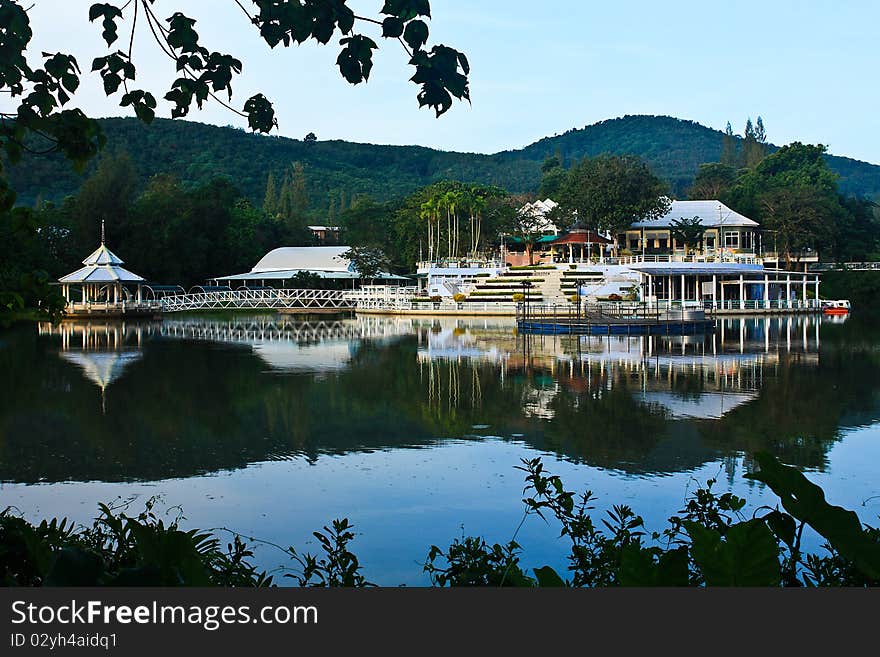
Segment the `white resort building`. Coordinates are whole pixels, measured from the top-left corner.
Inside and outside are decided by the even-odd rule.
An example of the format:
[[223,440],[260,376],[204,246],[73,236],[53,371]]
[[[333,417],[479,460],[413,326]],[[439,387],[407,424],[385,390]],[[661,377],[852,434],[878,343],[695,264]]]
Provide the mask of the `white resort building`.
[[[808,310],[819,308],[819,274],[809,271],[808,263],[818,261],[818,254],[812,251],[791,256],[789,269],[780,268],[782,257],[775,251],[773,234],[762,230],[757,222],[740,214],[716,200],[672,201],[668,213],[655,221],[637,221],[617,235],[602,235],[582,228],[560,231],[548,221],[542,234],[534,236],[530,257],[523,259],[524,249],[507,236],[499,258],[476,262],[419,263],[418,273],[424,278],[421,297],[443,307],[489,311],[492,307],[511,306],[526,297],[533,303],[565,305],[574,302],[633,301],[663,308],[700,308],[723,313]],[[687,219],[701,228],[688,244],[683,243],[677,222]],[[556,206],[550,199],[524,207],[523,211],[548,212]],[[615,241],[618,255],[613,257]]]

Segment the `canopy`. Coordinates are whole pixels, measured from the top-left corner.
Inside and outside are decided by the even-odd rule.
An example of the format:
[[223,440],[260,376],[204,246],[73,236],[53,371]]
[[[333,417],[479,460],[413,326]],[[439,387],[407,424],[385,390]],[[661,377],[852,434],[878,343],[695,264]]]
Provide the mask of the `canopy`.
[[604,237],[593,231],[575,229],[552,241],[554,245],[573,244],[610,244],[612,241]]
[[[351,248],[347,246],[335,246],[331,247],[282,247],[270,251],[254,266],[250,272],[211,278],[217,281],[275,281],[292,279],[301,273],[315,275],[322,279],[359,280],[364,278],[349,259],[343,256]],[[387,280],[408,280],[404,277],[397,276],[387,272],[382,272],[369,278]]]

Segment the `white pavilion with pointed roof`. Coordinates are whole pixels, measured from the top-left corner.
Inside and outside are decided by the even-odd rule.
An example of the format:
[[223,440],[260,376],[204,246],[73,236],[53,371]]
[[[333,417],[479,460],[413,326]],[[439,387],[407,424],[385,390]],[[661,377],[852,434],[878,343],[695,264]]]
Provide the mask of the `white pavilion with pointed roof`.
[[[62,289],[62,293],[70,309],[77,304],[88,306],[95,304],[102,304],[116,306],[127,301],[142,302],[142,288],[145,283],[145,279],[121,266],[124,262],[106,247],[104,236],[104,225],[102,221],[101,245],[83,261],[83,267],[59,279]],[[71,299],[72,287],[77,286],[81,289],[80,299]],[[136,295],[134,299],[125,285],[136,286]]]

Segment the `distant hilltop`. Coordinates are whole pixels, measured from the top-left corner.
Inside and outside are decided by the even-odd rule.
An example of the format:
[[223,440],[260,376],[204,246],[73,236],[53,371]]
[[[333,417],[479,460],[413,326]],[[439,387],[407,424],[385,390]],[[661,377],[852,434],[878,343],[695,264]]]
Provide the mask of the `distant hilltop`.
[[[720,160],[723,133],[694,122],[663,116],[635,115],[612,119],[540,140],[524,148],[490,155],[441,151],[418,146],[387,146],[339,141],[317,141],[255,135],[240,129],[176,120],[157,119],[150,127],[132,118],[111,118],[99,120],[108,138],[106,150],[130,152],[143,182],[158,173],[170,173],[185,183],[200,184],[216,176],[230,176],[244,195],[261,203],[270,171],[279,179],[292,161],[304,163],[312,209],[320,210],[344,198],[368,194],[381,201],[402,196],[433,182],[448,179],[497,185],[515,193],[536,191],[541,177],[540,166],[547,157],[560,154],[565,162],[602,153],[637,155],[647,161],[656,173],[667,180],[676,196],[684,196],[700,164]],[[57,201],[76,192],[83,180],[61,156],[31,156],[7,170],[20,204],[30,205],[41,199]],[[844,157],[828,156],[830,167],[840,175],[840,188],[843,193],[880,198],[880,166]]]

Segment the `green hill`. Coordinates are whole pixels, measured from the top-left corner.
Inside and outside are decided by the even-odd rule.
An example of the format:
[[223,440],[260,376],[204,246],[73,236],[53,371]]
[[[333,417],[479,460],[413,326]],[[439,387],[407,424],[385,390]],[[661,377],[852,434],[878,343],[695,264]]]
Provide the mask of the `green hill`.
[[[336,141],[305,142],[300,140],[251,134],[243,130],[183,121],[157,120],[149,127],[132,118],[113,118],[100,120],[108,139],[107,149],[130,152],[144,181],[155,173],[170,173],[193,186],[220,174],[231,177],[245,195],[260,203],[269,171],[279,178],[293,161],[301,161],[305,166],[311,205],[320,212],[341,197],[368,194],[380,200],[403,196],[424,185],[445,179],[495,184],[514,192],[536,191],[540,179],[540,165],[546,157],[560,152],[566,160],[603,153],[632,154],[644,158],[678,195],[683,195],[700,164],[719,160],[723,133],[690,121],[654,116],[629,116],[605,121],[541,140],[522,149],[489,155],[440,151],[416,146],[387,146]],[[59,156],[28,157],[20,164],[8,169],[11,184],[18,191],[20,204],[32,204],[40,199],[57,201],[77,191],[83,179]],[[831,167],[841,175],[841,189],[848,193],[880,197],[880,166],[841,157],[829,156]]]

